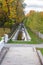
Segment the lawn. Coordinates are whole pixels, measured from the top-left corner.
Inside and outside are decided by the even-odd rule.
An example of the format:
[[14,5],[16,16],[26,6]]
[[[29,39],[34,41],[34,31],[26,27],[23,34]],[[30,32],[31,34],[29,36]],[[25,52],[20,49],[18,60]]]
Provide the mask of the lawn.
[[1,36],[0,38],[0,42],[2,40]]
[[43,56],[43,48],[37,48],[37,50],[40,50]]
[[38,44],[43,43],[43,39],[40,38],[28,28],[27,29],[27,30],[31,38],[31,43],[34,44]]
[[30,42],[31,41],[27,41],[17,40],[14,41],[10,40],[7,42],[9,43],[13,44],[11,43],[16,44],[29,44]]

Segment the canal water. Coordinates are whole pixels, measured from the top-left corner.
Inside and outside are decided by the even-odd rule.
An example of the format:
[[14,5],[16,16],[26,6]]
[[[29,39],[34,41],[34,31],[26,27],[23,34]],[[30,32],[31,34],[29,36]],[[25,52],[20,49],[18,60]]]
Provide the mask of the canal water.
[[26,28],[22,27],[21,28],[18,35],[17,40],[26,40],[24,41],[28,40],[26,38],[25,29]]

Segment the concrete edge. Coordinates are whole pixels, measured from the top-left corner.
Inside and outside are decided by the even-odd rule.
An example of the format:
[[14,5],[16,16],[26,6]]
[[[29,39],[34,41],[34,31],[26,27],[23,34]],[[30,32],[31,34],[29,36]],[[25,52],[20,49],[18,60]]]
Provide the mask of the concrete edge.
[[11,39],[12,39],[13,35],[17,32],[18,29],[20,29],[20,26],[18,26],[18,27],[15,31],[11,36],[8,41]]
[[30,35],[29,35],[27,30],[26,29],[24,25],[26,36],[27,36],[27,40],[31,41],[31,39]]
[[[2,54],[0,54],[0,65],[1,65],[2,62],[5,56],[8,51],[9,48],[2,47],[5,48],[6,51],[4,53],[2,48],[2,51],[0,53],[2,53]],[[2,52],[3,52],[3,53]],[[2,56],[1,56],[2,55]]]
[[43,65],[43,57],[40,51],[41,50],[37,50],[37,52],[39,59],[41,63],[41,65]]
[[37,52],[36,48],[34,47],[33,46],[33,51]]

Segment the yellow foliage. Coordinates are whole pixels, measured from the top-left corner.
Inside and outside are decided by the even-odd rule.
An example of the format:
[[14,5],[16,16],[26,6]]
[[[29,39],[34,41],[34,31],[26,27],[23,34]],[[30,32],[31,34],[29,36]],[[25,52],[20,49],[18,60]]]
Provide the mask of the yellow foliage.
[[13,18],[16,19],[16,22],[21,22],[24,16],[23,12],[22,1],[20,0],[1,0],[3,5],[3,7],[2,7],[5,12],[7,12],[7,14],[9,18]]

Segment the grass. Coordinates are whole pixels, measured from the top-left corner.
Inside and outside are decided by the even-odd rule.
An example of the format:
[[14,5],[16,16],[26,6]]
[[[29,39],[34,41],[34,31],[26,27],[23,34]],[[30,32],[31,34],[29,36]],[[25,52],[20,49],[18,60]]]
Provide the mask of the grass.
[[19,40],[15,41],[9,40],[8,43],[9,43],[13,44],[11,43],[16,44],[29,44],[31,42],[27,41],[23,41]]
[[31,39],[31,43],[34,44],[38,44],[43,43],[43,39],[40,38],[28,28],[27,29],[27,30],[30,35]]
[[37,48],[37,50],[40,50],[43,56],[43,48]]
[[0,38],[0,42],[2,40],[1,36]]

